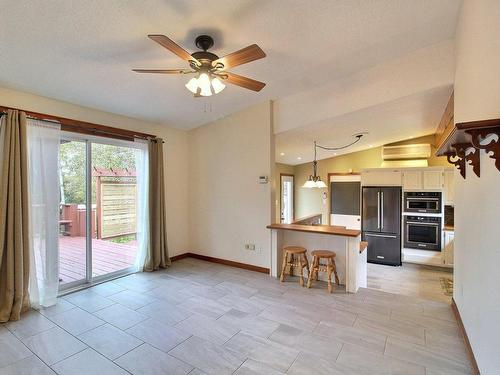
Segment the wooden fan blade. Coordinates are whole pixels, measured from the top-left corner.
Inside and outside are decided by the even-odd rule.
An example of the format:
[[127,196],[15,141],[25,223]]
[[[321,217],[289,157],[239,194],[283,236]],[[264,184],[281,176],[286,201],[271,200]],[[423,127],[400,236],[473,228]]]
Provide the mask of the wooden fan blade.
[[266,84],[262,82],[255,80],[242,76],[232,73],[227,72],[223,72],[224,75],[227,75],[227,77],[224,81],[244,88],[252,90],[257,92],[261,90]]
[[266,57],[266,55],[262,49],[258,45],[254,44],[249,46],[225,56],[216,60],[212,62],[212,66],[216,66],[218,63],[222,63],[224,65],[224,69],[228,69],[237,66],[253,61]]
[[156,35],[148,35],[148,37],[159,44],[178,56],[182,59],[186,61],[194,61],[196,64],[201,65],[200,62],[185,50],[170,39],[164,35]]
[[182,69],[178,69],[162,70],[142,69],[131,69],[135,72],[140,73],[148,73],[167,74],[184,74],[192,72],[190,71],[192,70]]

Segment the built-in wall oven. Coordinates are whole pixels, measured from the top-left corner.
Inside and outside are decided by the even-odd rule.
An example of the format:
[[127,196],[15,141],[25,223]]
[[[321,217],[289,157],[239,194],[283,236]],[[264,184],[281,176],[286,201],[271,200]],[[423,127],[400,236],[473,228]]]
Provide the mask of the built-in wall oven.
[[440,214],[442,209],[441,210],[441,206],[442,192],[404,192],[404,212],[425,213]]
[[404,247],[418,249],[422,250],[441,251],[441,233],[442,228],[441,217],[431,216],[416,216],[406,215],[404,218]]

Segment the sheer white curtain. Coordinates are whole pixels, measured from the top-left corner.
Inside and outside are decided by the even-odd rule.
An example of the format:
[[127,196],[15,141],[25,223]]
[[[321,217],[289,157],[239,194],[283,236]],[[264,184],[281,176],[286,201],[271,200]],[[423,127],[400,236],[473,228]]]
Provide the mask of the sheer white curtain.
[[59,223],[59,163],[60,127],[57,123],[28,119],[27,135],[28,141],[28,167],[30,223],[30,248],[31,252],[30,269],[30,302],[33,307],[54,305],[57,300],[59,281],[59,252],[58,245]]
[[149,161],[148,154],[148,145],[147,141],[136,140],[136,151],[135,155],[136,165],[137,187],[138,198],[137,217],[137,235],[139,248],[136,259],[135,266],[139,272],[143,270],[149,244],[149,191],[149,184],[148,165]]

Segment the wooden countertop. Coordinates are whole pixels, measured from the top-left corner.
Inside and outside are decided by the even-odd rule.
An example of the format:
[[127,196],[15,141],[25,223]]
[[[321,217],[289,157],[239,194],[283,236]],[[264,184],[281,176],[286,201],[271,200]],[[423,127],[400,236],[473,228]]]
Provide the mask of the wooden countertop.
[[367,249],[368,245],[368,242],[366,241],[361,241],[360,243],[359,252],[360,254]]
[[266,226],[269,229],[276,229],[296,231],[313,233],[335,235],[353,237],[357,237],[362,233],[359,230],[347,229],[341,226],[317,225],[311,225],[289,224],[281,224],[277,223]]

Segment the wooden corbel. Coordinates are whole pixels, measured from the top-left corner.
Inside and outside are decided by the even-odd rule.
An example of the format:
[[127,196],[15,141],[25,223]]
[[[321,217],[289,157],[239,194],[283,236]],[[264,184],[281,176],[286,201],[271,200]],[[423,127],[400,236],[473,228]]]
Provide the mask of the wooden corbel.
[[[450,150],[452,151],[448,151],[443,154],[447,157],[448,162],[458,168],[459,172],[465,180],[465,170],[466,172],[465,166],[466,160],[465,162],[465,157],[460,157],[456,151]],[[453,158],[457,158],[453,160],[452,161]]]
[[[495,126],[497,127],[492,127],[476,129],[471,129],[464,131],[471,135],[471,142],[474,147],[479,150],[483,149],[486,151],[490,158],[494,159],[496,168],[500,171],[500,126]],[[496,140],[492,139],[488,144],[482,144],[481,142],[489,136],[494,134],[498,135]]]
[[[471,165],[474,172],[480,178],[480,153],[479,149],[475,148],[472,143],[459,143],[451,145],[457,150],[457,155],[465,159],[466,164]],[[470,149],[472,152],[467,153]]]

